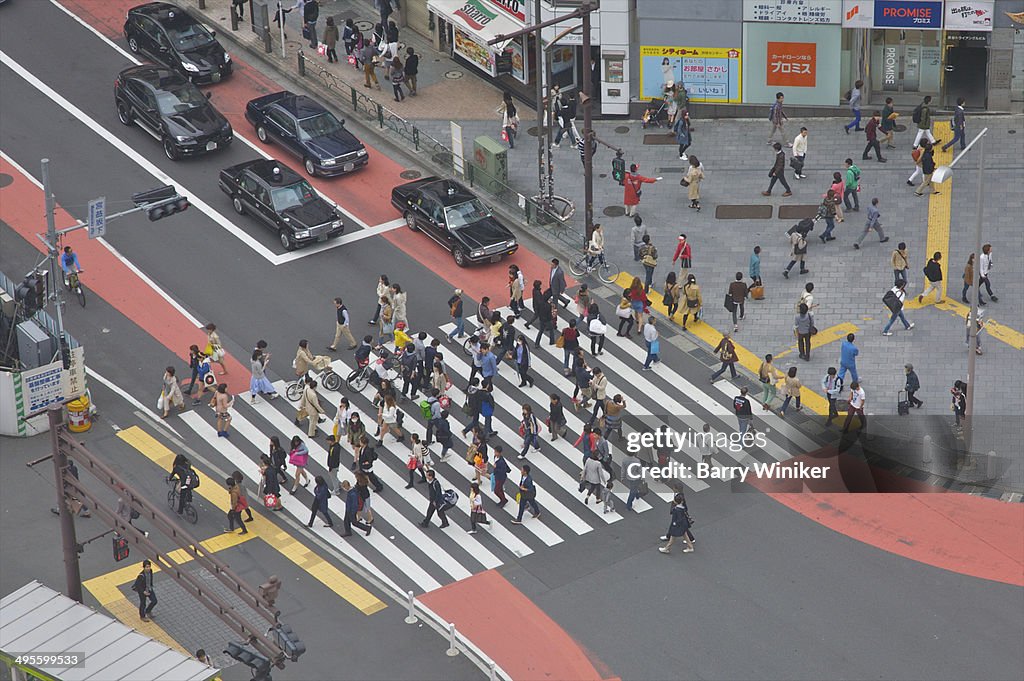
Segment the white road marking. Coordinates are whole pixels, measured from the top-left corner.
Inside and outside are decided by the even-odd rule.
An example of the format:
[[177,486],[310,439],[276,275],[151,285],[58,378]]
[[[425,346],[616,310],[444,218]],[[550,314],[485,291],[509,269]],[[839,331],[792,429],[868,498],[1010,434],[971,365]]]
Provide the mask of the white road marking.
[[86,373],[119,395],[139,410],[151,417],[155,422],[159,423],[180,437],[180,433],[170,424],[127,392],[92,369],[87,366]]

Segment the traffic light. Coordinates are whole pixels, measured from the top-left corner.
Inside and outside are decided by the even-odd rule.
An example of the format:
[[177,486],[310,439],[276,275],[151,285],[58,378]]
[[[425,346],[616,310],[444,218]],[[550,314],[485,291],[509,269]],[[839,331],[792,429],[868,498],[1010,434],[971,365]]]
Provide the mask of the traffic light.
[[625,173],[625,162],[621,151],[618,151],[612,161],[612,178],[621,185],[624,185]]
[[147,216],[150,221],[156,221],[164,218],[184,211],[189,208],[189,202],[187,197],[177,195],[169,199],[146,206],[146,212]]
[[31,317],[37,311],[45,306],[47,295],[45,273],[35,270],[25,277],[15,290],[15,300],[22,304],[22,315],[26,318]]
[[270,673],[271,661],[265,656],[248,646],[230,642],[228,642],[227,647],[224,651],[226,655],[252,669],[252,677],[254,681],[271,681]]
[[297,636],[288,624],[278,623],[270,630],[274,640],[277,644],[291,661],[296,662],[301,655],[306,651],[306,646]]

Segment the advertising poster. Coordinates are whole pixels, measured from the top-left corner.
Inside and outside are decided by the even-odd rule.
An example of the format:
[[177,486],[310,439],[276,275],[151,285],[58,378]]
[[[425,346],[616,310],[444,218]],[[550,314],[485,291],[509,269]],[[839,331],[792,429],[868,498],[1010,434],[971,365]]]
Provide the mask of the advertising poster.
[[640,51],[640,86],[641,98],[646,99],[662,97],[666,88],[674,83],[683,82],[691,101],[714,103],[737,103],[741,101],[741,50],[737,48],[672,47],[664,46],[641,46]]
[[511,51],[512,55],[512,76],[519,81],[525,84],[528,82],[525,67],[525,60],[522,46],[519,41],[523,38],[518,38],[509,42],[506,49]]
[[875,23],[875,28],[893,28],[941,30],[943,15],[943,3],[939,1],[891,0],[876,0],[874,9]]
[[493,54],[489,47],[479,42],[472,36],[457,27],[453,27],[454,39],[454,48],[456,52],[490,75],[496,75]]
[[841,23],[842,15],[842,5],[841,0],[744,0],[744,21],[759,22],[788,23],[836,24]]
[[945,26],[947,30],[976,31],[991,31],[993,27],[994,15],[994,1],[948,2],[945,7]]
[[766,51],[766,85],[773,86],[808,87],[812,88],[816,86],[817,47],[816,43],[796,42],[776,42],[768,41]]

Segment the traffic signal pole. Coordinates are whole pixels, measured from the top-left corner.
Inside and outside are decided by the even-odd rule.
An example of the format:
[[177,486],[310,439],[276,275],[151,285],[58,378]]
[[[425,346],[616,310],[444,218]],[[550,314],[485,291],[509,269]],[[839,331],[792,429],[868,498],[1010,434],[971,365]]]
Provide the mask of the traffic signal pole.
[[[44,195],[47,229],[45,243],[47,247],[49,271],[53,298],[55,305],[55,317],[57,325],[58,339],[58,347],[62,358],[66,357],[65,349],[68,346],[62,317],[62,286],[58,284],[57,273],[62,271],[58,259],[59,242],[58,235],[55,225],[55,203],[49,176],[49,159],[43,158],[41,162],[41,176]],[[79,584],[78,597],[70,596],[81,603],[81,593]],[[64,511],[61,515],[62,524],[64,521]],[[45,302],[40,302],[40,306],[45,306]],[[63,283],[62,276],[59,284]]]
[[584,154],[583,163],[584,167],[585,195],[584,199],[585,239],[584,248],[587,248],[593,229],[593,146],[590,141],[593,135],[592,124],[592,95],[591,14],[592,8],[589,0],[584,0],[581,5],[583,28],[583,46],[585,70],[583,84],[581,101],[584,113]]

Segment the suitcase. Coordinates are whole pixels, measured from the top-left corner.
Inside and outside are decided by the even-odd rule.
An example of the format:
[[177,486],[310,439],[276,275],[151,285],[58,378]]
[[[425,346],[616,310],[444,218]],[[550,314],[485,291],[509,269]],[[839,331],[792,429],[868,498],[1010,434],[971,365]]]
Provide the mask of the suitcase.
[[899,416],[908,415],[910,411],[910,403],[908,393],[905,391],[899,391],[898,394],[897,408]]
[[756,286],[751,286],[749,290],[751,298],[754,300],[763,300],[765,296],[764,291],[764,287],[761,285],[754,285]]

